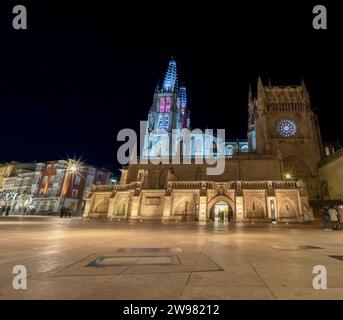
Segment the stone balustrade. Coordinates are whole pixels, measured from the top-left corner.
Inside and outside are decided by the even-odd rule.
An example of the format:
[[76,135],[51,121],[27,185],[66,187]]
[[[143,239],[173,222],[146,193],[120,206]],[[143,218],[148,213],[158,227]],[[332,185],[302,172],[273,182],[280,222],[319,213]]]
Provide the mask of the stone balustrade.
[[92,190],[92,192],[104,192],[123,191],[128,191],[126,190],[141,188],[142,182],[138,181],[137,181],[126,184],[110,185],[93,185]]
[[[246,189],[297,189],[304,187],[303,186],[301,181],[285,181],[281,180],[277,181],[267,181],[231,181],[227,182],[229,189],[235,189],[239,190]],[[215,189],[215,181],[169,181],[167,185],[167,189]],[[142,187],[142,181],[135,181],[127,184],[111,185],[93,185],[92,192],[104,192],[123,191],[141,189]]]
[[231,189],[235,189],[239,188],[244,189],[266,189],[270,188],[277,189],[287,189],[300,188],[302,184],[298,181],[286,181],[282,180],[274,181],[265,180],[267,181],[260,180],[262,181],[232,181],[228,182],[229,188]]
[[172,181],[168,182],[168,188],[175,189],[203,189],[201,188],[213,189],[214,187],[214,182],[212,181]]

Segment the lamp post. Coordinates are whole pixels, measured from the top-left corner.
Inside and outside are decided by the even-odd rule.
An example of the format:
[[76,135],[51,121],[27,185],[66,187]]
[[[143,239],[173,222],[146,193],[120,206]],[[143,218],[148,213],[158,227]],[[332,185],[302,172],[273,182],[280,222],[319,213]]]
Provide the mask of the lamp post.
[[296,172],[295,168],[291,167],[292,168],[285,168],[283,172],[283,180],[289,181],[293,181],[296,180]]
[[66,172],[63,186],[62,191],[62,204],[61,208],[65,207],[64,206],[66,196],[69,189],[70,182],[72,177],[77,176],[81,176],[82,168],[82,162],[79,160],[72,159],[68,159],[66,165],[63,166]]
[[8,213],[13,211],[16,199],[18,195],[18,193],[13,191],[3,191],[0,196],[2,204],[3,202],[5,210],[7,216],[8,214]]

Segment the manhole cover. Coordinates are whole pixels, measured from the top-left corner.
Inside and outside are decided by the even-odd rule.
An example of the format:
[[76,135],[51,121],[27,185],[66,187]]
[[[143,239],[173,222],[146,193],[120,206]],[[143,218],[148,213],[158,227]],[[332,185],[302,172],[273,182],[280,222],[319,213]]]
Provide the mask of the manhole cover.
[[103,267],[112,266],[110,267],[119,266],[139,266],[156,265],[160,266],[167,265],[172,265],[181,264],[177,256],[132,256],[128,257],[124,256],[125,257],[119,256],[108,256],[106,257],[98,257],[87,265],[91,267]]
[[323,248],[315,246],[308,245],[302,246],[291,245],[287,246],[280,245],[271,246],[274,248],[274,249],[281,250],[300,250],[317,249],[323,249]]
[[338,260],[343,261],[343,256],[342,256],[330,255],[332,256],[328,256],[334,258]]
[[178,252],[182,252],[182,249],[180,248],[165,247],[163,248],[146,248],[142,247],[144,248],[122,248],[117,251],[117,253],[126,253],[130,254],[139,253],[167,253]]

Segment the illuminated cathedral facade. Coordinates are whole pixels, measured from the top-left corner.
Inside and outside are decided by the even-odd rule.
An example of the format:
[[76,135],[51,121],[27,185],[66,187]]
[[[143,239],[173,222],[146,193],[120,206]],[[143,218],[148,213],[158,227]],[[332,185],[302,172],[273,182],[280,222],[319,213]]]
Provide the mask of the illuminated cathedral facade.
[[[300,222],[313,220],[313,215],[309,203],[309,199],[319,199],[321,195],[318,173],[318,163],[322,157],[322,145],[317,118],[312,109],[309,93],[303,81],[299,85],[291,86],[264,85],[258,78],[255,96],[250,88],[248,94],[248,125],[247,140],[231,141],[211,132],[191,130],[190,111],[187,99],[186,87],[178,84],[177,65],[175,59],[171,59],[162,85],[156,87],[148,117],[141,157],[137,163],[133,162],[122,168],[120,182],[116,185],[96,185],[86,201],[84,217],[89,218],[176,221],[261,221]],[[220,157],[224,162],[224,170],[219,174],[209,174],[208,168],[213,167]],[[185,141],[184,132],[188,131],[189,140]],[[181,155],[180,162],[171,161]]]
[[195,157],[211,157],[213,154],[231,156],[237,152],[244,152],[248,151],[248,143],[246,140],[242,141],[222,141],[223,148],[216,148],[219,144],[218,137],[209,132],[198,130],[193,130],[189,135],[189,143],[185,143],[183,138],[185,131],[191,130],[190,119],[190,112],[187,101],[187,95],[186,86],[178,86],[178,81],[176,63],[175,59],[171,59],[162,85],[156,87],[152,105],[148,115],[147,126],[144,141],[143,157],[153,158],[160,157],[176,157],[179,151],[184,155]]

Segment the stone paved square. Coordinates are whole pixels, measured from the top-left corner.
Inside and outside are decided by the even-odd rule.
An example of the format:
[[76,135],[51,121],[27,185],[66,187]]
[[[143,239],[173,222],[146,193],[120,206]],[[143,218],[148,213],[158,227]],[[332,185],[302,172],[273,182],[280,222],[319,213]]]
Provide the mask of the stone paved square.
[[[0,299],[186,299],[329,299],[343,299],[343,261],[332,257],[343,255],[343,231],[325,232],[319,224],[304,225],[233,223],[199,223],[193,222],[177,223],[145,222],[141,223],[93,221],[75,218],[63,219],[49,217],[0,217]],[[14,265],[25,265],[28,273],[27,290],[14,290],[12,286],[14,276],[12,272]],[[315,276],[312,272],[315,265],[324,265],[327,270],[327,290],[314,290],[312,283]],[[86,266],[100,256],[105,265],[99,268]]]

